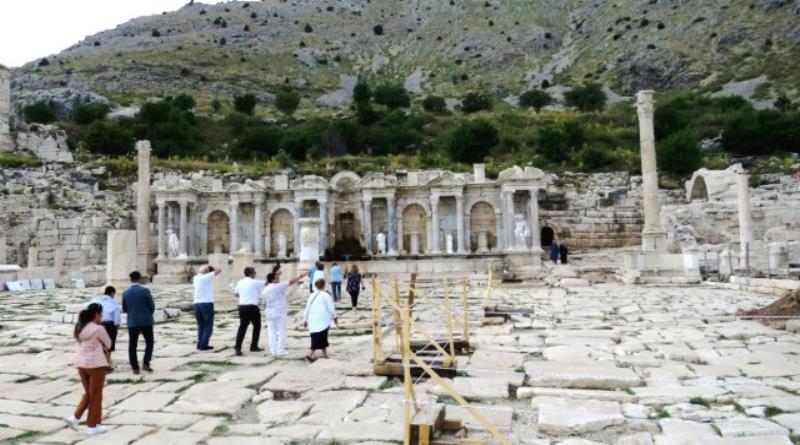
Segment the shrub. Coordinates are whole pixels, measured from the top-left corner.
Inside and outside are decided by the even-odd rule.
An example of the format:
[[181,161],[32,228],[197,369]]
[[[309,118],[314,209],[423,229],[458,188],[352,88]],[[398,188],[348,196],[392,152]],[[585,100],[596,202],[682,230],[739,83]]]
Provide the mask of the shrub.
[[462,100],[461,108],[464,113],[471,113],[483,110],[491,110],[493,107],[490,98],[480,93],[470,92]]
[[536,153],[540,155],[551,162],[559,164],[569,159],[571,153],[568,134],[560,127],[552,124],[540,127],[537,131],[534,138]]
[[289,155],[293,160],[302,161],[306,159],[306,153],[311,147],[318,146],[319,142],[319,133],[308,126],[294,126],[284,130],[280,143],[281,151]]
[[313,31],[313,29],[310,24],[305,24],[304,28],[304,32],[308,33],[312,33]]
[[178,108],[184,111],[188,111],[193,109],[196,105],[195,99],[190,95],[182,93],[172,99],[173,104]]
[[232,155],[237,158],[244,159],[264,159],[276,155],[278,151],[281,138],[280,130],[276,127],[270,126],[259,126],[247,128],[234,144],[232,151]]
[[520,94],[519,101],[520,106],[527,108],[533,108],[537,113],[544,107],[552,103],[554,99],[546,92],[539,89],[532,89]]
[[222,104],[220,100],[215,98],[215,99],[212,100],[210,105],[211,105],[213,111],[216,113],[220,111],[222,107]]
[[607,97],[600,84],[593,83],[589,83],[582,86],[576,87],[565,93],[564,97],[566,105],[577,109],[584,112],[599,111],[603,109],[606,105]]
[[296,110],[299,105],[300,101],[300,96],[296,93],[292,91],[279,91],[276,95],[275,100],[275,104],[276,108],[288,117],[292,116]]
[[28,123],[33,123],[48,124],[56,120],[56,116],[50,104],[44,101],[40,101],[27,105],[22,108],[23,119]]
[[614,149],[608,149],[592,144],[587,144],[582,147],[578,154],[578,159],[585,170],[593,171],[611,168],[617,161],[617,157],[615,156]]
[[353,90],[353,100],[357,103],[363,103],[369,101],[372,97],[372,92],[369,86],[365,80],[359,79]]
[[482,162],[489,153],[492,148],[499,143],[498,132],[493,124],[483,119],[473,121],[467,121],[462,123],[451,132],[447,145],[451,159],[459,162],[470,163]]
[[373,33],[376,35],[383,35],[384,31],[384,30],[382,25],[378,24],[373,27]]
[[443,97],[433,95],[429,95],[423,100],[422,104],[424,109],[429,112],[436,113],[442,113],[447,110],[445,101]]
[[242,113],[250,115],[254,113],[255,106],[257,102],[257,99],[255,95],[251,93],[247,93],[242,95],[238,95],[234,97],[234,109]]
[[678,175],[689,175],[702,166],[703,156],[699,146],[697,137],[694,131],[690,129],[684,129],[672,134],[657,144],[657,158],[658,166],[661,171]]
[[741,155],[766,155],[782,151],[800,152],[800,113],[796,112],[781,113],[775,110],[748,110],[733,114],[725,123],[722,132],[722,145],[726,151]]
[[386,106],[391,109],[406,107],[410,106],[410,97],[402,85],[396,84],[387,84],[389,83],[380,85],[376,88],[373,94],[373,100],[377,103]]
[[369,126],[374,124],[380,120],[380,114],[373,109],[372,105],[368,102],[356,102],[356,119],[358,123],[363,126]]
[[133,151],[134,145],[134,137],[130,130],[122,126],[118,121],[112,120],[99,120],[91,124],[86,133],[84,140],[86,149],[91,153],[109,155],[126,155]]
[[109,111],[109,106],[104,103],[91,103],[80,105],[74,108],[71,116],[72,120],[81,125],[87,125],[104,118]]

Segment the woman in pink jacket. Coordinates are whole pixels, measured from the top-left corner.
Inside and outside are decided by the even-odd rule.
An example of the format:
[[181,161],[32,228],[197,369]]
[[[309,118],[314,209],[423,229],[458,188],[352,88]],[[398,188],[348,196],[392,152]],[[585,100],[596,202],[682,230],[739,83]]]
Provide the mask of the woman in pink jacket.
[[74,360],[85,392],[75,410],[74,414],[66,419],[71,429],[78,430],[79,420],[88,407],[87,432],[90,436],[105,433],[108,429],[100,424],[101,418],[103,390],[107,368],[109,364],[107,353],[111,346],[111,340],[102,324],[102,305],[93,303],[80,313],[78,322],[75,327],[74,335],[79,343],[79,350]]

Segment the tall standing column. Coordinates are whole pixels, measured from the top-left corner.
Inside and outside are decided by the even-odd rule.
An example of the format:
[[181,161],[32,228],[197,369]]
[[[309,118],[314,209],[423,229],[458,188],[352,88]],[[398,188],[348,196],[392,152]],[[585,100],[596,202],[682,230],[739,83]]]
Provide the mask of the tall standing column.
[[653,90],[645,90],[637,93],[637,101],[636,105],[639,123],[641,168],[642,172],[644,219],[644,226],[642,234],[642,252],[666,252],[666,234],[661,225],[660,218],[660,207],[656,156],[653,119],[654,111]]
[[504,238],[506,249],[510,251],[514,249],[515,245],[514,236],[514,222],[513,199],[513,191],[508,190],[503,192],[503,202],[504,224]]
[[505,213],[500,210],[495,210],[495,237],[496,243],[493,249],[497,251],[501,251],[505,248],[502,222],[504,218],[503,217]]
[[431,241],[432,245],[430,249],[430,252],[435,255],[441,253],[441,250],[439,238],[439,217],[438,210],[439,196],[431,196]]
[[465,228],[464,215],[464,204],[462,195],[458,195],[456,198],[456,209],[457,217],[456,221],[457,225],[457,252],[460,254],[466,254],[464,239]]
[[749,176],[742,171],[737,177],[738,218],[739,220],[740,254],[739,265],[743,268],[747,267],[749,252],[753,252],[753,248],[754,236],[752,224],[752,214],[749,187]]
[[158,213],[158,219],[157,224],[158,228],[157,241],[157,248],[158,250],[157,257],[162,260],[165,256],[166,248],[166,214],[165,209],[166,203],[163,201],[157,201]]
[[538,189],[530,189],[529,208],[529,224],[531,235],[531,250],[534,252],[541,252],[541,236],[539,224],[538,195]]
[[268,208],[263,217],[264,219],[264,234],[263,239],[264,245],[263,247],[265,252],[264,255],[268,258],[272,257],[272,251],[271,218],[271,214]]
[[238,228],[239,204],[238,197],[234,196],[231,199],[230,234],[230,255],[239,250],[239,232]]
[[396,231],[397,247],[398,253],[402,253],[404,249],[403,228],[403,219],[401,215],[396,218]]
[[329,219],[328,216],[328,204],[327,199],[317,199],[319,209],[320,223],[319,231],[320,233],[319,237],[320,241],[320,253],[323,255],[328,246]]
[[293,224],[293,237],[294,255],[299,257],[300,253],[300,226],[298,220],[299,219],[304,217],[303,204],[303,200],[296,197],[295,202],[295,216]]
[[179,238],[180,244],[179,255],[184,257],[188,255],[187,252],[187,242],[188,220],[188,202],[182,198],[179,202],[180,210],[180,217]]
[[393,196],[387,197],[387,207],[388,229],[388,253],[391,255],[397,255],[398,248],[397,245],[397,237],[395,200]]
[[11,70],[0,64],[0,152],[14,151],[14,142],[12,138],[10,130],[11,116],[11,91],[10,87],[11,77]]
[[264,240],[262,232],[264,223],[263,222],[263,214],[262,210],[263,204],[263,200],[257,198],[254,202],[254,238],[255,257],[261,257],[264,251],[263,244]]
[[369,255],[373,255],[372,242],[372,217],[371,210],[372,196],[362,198],[363,200],[364,214],[363,229],[364,233],[365,245],[367,251]]
[[151,213],[150,202],[150,159],[151,147],[149,141],[143,140],[136,143],[138,166],[137,199],[136,238],[136,268],[146,274],[152,269],[151,264],[152,261],[150,247],[150,217]]

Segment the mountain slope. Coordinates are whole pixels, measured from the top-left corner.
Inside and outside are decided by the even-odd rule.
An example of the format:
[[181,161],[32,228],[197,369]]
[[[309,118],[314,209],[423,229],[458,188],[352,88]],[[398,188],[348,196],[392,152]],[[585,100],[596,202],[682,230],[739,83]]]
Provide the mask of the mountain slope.
[[697,87],[710,92],[730,82],[765,75],[768,83],[758,94],[769,96],[784,93],[797,97],[800,83],[800,3],[796,0],[638,0],[491,0],[487,1],[459,0],[268,0],[211,5],[195,3],[161,15],[141,17],[96,34],[58,54],[16,69],[13,87],[19,93],[63,87],[99,92],[123,103],[151,96],[187,92],[207,98],[252,91],[267,100],[276,89],[288,86],[299,89],[305,97],[333,105],[342,104],[357,75],[403,82],[410,91],[460,97],[464,91],[479,89],[503,96],[546,82],[555,86],[598,81],[625,95],[645,87],[659,90]]

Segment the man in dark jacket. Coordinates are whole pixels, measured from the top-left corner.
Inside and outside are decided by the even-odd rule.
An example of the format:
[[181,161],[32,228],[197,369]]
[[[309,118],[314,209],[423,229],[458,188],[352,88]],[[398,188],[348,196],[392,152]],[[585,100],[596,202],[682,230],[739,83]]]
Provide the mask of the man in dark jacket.
[[154,320],[153,315],[155,308],[154,301],[149,289],[141,285],[142,276],[138,271],[130,272],[131,286],[123,293],[122,302],[123,312],[127,314],[127,322],[129,337],[129,361],[134,374],[139,374],[140,372],[137,354],[138,339],[140,334],[145,338],[145,351],[143,361],[143,370],[149,372],[153,371],[150,365],[153,352],[153,346],[154,342],[153,331]]
[[561,262],[561,264],[567,264],[568,262],[568,248],[566,244],[564,243],[563,242],[560,246],[559,251]]

